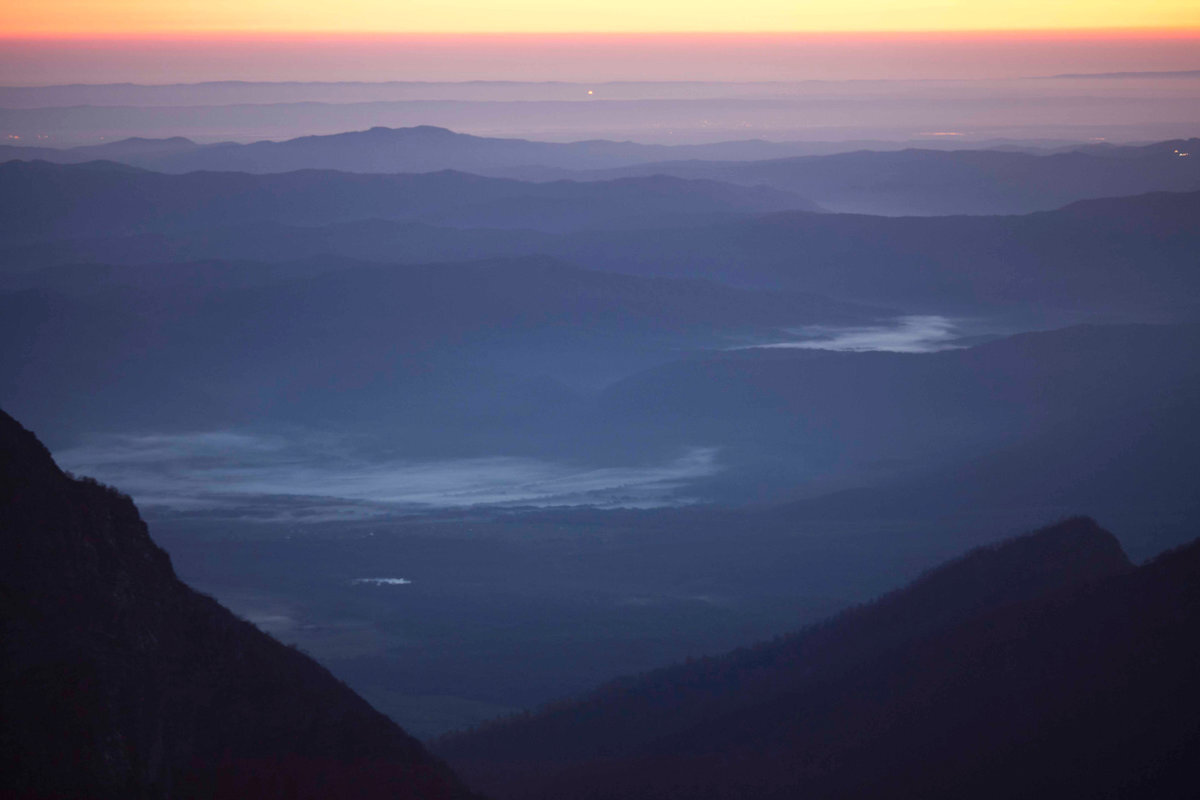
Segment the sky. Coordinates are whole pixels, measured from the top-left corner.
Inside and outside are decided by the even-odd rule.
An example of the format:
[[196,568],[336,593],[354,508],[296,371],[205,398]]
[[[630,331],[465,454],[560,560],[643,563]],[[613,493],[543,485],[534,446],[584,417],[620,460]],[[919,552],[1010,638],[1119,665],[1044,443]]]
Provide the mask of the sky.
[[126,82],[156,84],[230,80],[267,81],[468,81],[472,80],[559,81],[764,81],[894,79],[1004,79],[1082,73],[1200,70],[1200,30],[1167,32],[911,33],[775,34],[369,35],[260,35],[67,38],[0,40],[0,85],[16,86]]
[[1200,4],[1194,0],[863,0],[742,0],[736,3],[707,0],[576,0],[552,3],[538,0],[345,0],[169,0],[44,0],[9,4],[1,24],[7,36],[96,36],[215,32],[389,32],[394,33],[701,32],[928,31],[964,31],[1162,28],[1200,28]]
[[9,3],[0,17],[0,86],[119,82],[162,83],[225,80],[307,81],[316,80],[781,80],[905,78],[1013,78],[1076,72],[1200,70],[1200,0],[745,0],[735,3],[700,0],[579,0],[551,3],[541,0],[122,0],[41,0]]

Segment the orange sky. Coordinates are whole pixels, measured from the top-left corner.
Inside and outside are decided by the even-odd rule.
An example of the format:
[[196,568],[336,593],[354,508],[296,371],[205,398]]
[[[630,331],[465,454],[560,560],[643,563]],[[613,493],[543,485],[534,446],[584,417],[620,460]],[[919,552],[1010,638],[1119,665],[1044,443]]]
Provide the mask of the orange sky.
[[1200,3],[1195,0],[846,0],[742,0],[736,3],[702,0],[490,0],[286,0],[43,0],[11,3],[0,18],[0,37],[145,35],[215,33],[473,33],[650,32],[969,31],[1115,29],[1200,29]]

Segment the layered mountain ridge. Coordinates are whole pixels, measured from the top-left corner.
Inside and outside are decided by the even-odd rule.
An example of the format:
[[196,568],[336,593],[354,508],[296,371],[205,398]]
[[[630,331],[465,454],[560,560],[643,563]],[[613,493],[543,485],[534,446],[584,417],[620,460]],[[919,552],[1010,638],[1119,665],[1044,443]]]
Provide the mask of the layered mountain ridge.
[[1081,146],[1054,152],[1024,152],[1000,149],[855,149],[827,155],[790,155],[786,145],[731,143],[720,145],[663,146],[601,140],[564,143],[475,136],[427,125],[407,128],[374,127],[366,130],[242,144],[231,142],[201,145],[182,138],[158,139],[133,138],[101,145],[62,149],[0,145],[0,160],[37,159],[69,164],[105,159],[163,172],[228,171],[265,174],[316,168],[359,173],[425,173],[449,170],[534,181],[563,180],[609,181],[620,178],[659,176],[710,180],[745,186],[768,186],[802,195],[835,210],[892,215],[997,214],[1047,210],[1075,200],[1162,190],[1188,191],[1200,188],[1196,160],[1177,156],[1198,149],[1196,139],[1100,148]]

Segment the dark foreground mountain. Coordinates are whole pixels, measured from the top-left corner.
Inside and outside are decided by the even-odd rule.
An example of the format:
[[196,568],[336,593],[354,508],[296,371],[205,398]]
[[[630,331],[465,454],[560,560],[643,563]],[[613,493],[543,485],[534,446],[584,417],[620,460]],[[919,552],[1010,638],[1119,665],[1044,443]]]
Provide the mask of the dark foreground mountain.
[[1200,662],[1200,547],[1193,544],[1136,569],[1131,566],[1112,537],[1087,518],[1077,518],[1002,545],[976,551],[875,602],[771,643],[613,683],[590,696],[442,741],[440,749],[470,782],[503,798],[836,798],[1191,797],[1191,765],[1200,737],[1196,720],[1200,694],[1194,678]]
[[472,795],[417,742],[308,657],[277,642],[176,578],[168,556],[153,543],[131,500],[110,488],[62,473],[36,438],[0,411],[0,695],[0,793],[6,797],[51,798],[271,798],[466,798]]

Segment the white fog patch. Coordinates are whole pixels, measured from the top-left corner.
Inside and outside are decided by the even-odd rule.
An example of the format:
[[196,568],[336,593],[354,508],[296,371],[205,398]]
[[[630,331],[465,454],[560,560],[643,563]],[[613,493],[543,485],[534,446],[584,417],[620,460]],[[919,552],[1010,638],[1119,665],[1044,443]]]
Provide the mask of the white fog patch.
[[798,337],[794,340],[755,345],[743,349],[814,349],[853,352],[879,351],[913,353],[923,353],[956,348],[955,340],[961,336],[959,321],[941,315],[913,315],[901,317],[886,325],[857,327],[809,326],[788,331]]
[[581,506],[646,508],[690,502],[679,495],[690,482],[717,473],[716,448],[692,448],[667,463],[618,467],[599,467],[509,456],[429,460],[379,460],[361,456],[331,439],[286,440],[281,438],[224,432],[177,435],[110,435],[94,437],[84,445],[54,454],[64,468],[119,487],[143,506],[178,513],[199,513],[316,522],[373,517],[405,509],[432,509],[477,506]]
[[360,578],[352,580],[351,583],[355,585],[361,585],[365,584],[374,585],[410,585],[413,581],[403,578]]

